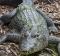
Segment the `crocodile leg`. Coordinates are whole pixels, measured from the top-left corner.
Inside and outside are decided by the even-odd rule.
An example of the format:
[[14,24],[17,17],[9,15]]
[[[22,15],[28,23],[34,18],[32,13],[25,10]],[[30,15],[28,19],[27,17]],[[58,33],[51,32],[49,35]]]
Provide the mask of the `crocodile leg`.
[[58,48],[57,46],[59,55],[60,56],[60,43],[58,43]]
[[60,38],[55,36],[49,36],[48,38],[48,42],[51,43],[59,43],[60,42]]
[[17,8],[16,8],[8,14],[6,14],[0,18],[0,19],[3,23],[4,24],[9,23],[13,18],[16,14],[17,12]]
[[5,5],[11,5],[16,7],[18,4],[22,3],[22,0],[0,0],[0,4]]
[[5,33],[7,34],[0,35],[0,43],[2,43],[6,41],[11,41],[17,43],[18,43],[20,38],[20,34],[16,33]]
[[60,56],[60,38],[59,38],[55,36],[49,36],[48,41],[49,43],[53,43],[54,45],[54,43],[59,45],[57,47],[59,55]]
[[46,21],[48,26],[49,30],[53,32],[57,32],[57,28],[55,27],[54,23],[50,17],[45,14],[42,10],[38,9],[36,9],[38,13],[42,15]]
[[16,33],[6,33],[7,38],[6,41],[11,41],[17,43],[19,42],[20,38],[20,34]]

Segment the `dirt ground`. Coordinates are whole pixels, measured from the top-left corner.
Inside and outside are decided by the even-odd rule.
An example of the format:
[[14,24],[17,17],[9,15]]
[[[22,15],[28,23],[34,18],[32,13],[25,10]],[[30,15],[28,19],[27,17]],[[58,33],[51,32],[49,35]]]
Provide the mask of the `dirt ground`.
[[[60,37],[60,1],[59,0],[47,0],[46,2],[45,0],[38,0],[38,1],[34,2],[35,5],[36,5],[36,8],[42,9],[48,16],[51,17],[56,25],[56,26],[58,28],[58,32],[57,33],[50,33],[51,35],[54,35]],[[11,42],[6,42],[6,43],[3,43],[0,45],[0,56],[21,56],[21,54],[19,53],[19,44],[16,44]],[[56,51],[57,49],[55,49],[56,48],[56,45],[52,45],[51,44],[46,49],[38,53],[38,56],[58,56],[58,52]],[[11,6],[6,6],[6,5],[0,5],[0,17],[3,16],[4,14],[7,14],[10,12],[15,8]],[[36,55],[32,55],[32,56],[36,56]],[[31,55],[30,55],[31,56]]]

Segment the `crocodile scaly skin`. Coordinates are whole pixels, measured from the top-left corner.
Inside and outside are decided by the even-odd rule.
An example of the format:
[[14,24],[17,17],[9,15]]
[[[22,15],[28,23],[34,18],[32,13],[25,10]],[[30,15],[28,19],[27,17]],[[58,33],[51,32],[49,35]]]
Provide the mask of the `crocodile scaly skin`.
[[21,3],[23,4],[19,5],[17,14],[14,18],[14,20],[13,18],[11,22],[10,23],[10,27],[13,28],[17,29],[19,31],[17,32],[21,32],[19,33],[23,35],[21,35],[20,44],[20,50],[22,53],[29,52],[29,54],[32,53],[39,51],[45,48],[48,44],[48,39],[49,33],[48,35],[47,25],[45,19],[35,10],[30,6],[26,5],[28,4]]

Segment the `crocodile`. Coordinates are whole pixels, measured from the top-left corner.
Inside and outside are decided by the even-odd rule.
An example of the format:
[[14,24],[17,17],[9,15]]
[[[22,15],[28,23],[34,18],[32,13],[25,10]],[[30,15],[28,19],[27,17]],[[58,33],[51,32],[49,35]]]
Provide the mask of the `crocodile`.
[[51,18],[48,17],[42,10],[36,9],[35,9],[32,1],[30,0],[23,0],[23,1],[19,6],[18,4],[17,8],[15,8],[12,12],[1,17],[0,19],[2,23],[2,25],[6,25],[4,24],[9,23],[9,27],[18,31],[15,33],[6,33],[2,36],[1,37],[3,38],[0,38],[0,43],[4,42],[8,40],[14,41],[15,39],[18,43],[19,41],[20,52],[23,54],[27,54],[25,53],[29,54],[39,51],[43,50],[46,46],[47,47],[49,42],[54,42],[59,43],[60,42],[60,38],[58,38],[54,36],[50,36],[48,30],[49,28],[52,32],[56,32],[57,30],[57,29],[54,24]]

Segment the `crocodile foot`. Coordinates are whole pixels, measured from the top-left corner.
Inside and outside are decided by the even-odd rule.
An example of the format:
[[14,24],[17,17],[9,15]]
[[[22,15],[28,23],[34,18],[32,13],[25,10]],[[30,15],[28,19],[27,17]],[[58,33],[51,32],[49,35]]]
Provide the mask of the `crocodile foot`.
[[54,33],[58,32],[57,28],[55,26],[51,26],[47,28],[51,31],[49,32],[54,32]]

